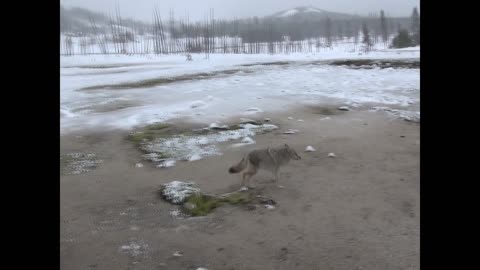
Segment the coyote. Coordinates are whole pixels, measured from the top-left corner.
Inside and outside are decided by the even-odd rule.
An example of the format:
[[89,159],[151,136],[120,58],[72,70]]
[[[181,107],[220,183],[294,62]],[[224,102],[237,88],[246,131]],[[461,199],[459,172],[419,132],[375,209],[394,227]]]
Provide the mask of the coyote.
[[271,171],[274,175],[276,184],[279,180],[278,173],[280,167],[286,165],[292,159],[296,160],[300,160],[301,158],[294,149],[290,148],[286,143],[284,146],[275,148],[258,149],[250,152],[237,164],[229,168],[229,173],[238,173],[246,169],[242,176],[242,186],[245,186],[245,182],[249,188],[250,186],[250,178],[257,173],[258,169],[262,169]]

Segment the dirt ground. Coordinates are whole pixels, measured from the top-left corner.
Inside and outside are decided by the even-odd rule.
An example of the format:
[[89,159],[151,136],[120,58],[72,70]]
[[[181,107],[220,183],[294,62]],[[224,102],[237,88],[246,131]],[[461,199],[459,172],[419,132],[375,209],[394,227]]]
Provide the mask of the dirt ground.
[[[125,132],[74,134],[61,137],[61,152],[89,151],[97,154],[102,161],[96,170],[76,175],[61,174],[61,269],[196,269],[200,267],[214,269],[419,269],[419,186],[420,124],[387,117],[386,113],[357,110],[344,112],[329,108],[308,107],[279,114],[261,113],[281,128],[277,131],[255,136],[256,144],[230,149],[228,143],[221,146],[223,154],[191,162],[178,162],[174,168],[159,169],[141,159],[141,153],[125,137]],[[277,202],[275,209],[267,209],[260,205],[254,210],[239,206],[222,206],[206,217],[185,218],[171,217],[171,211],[178,208],[161,200],[157,195],[158,185],[174,180],[194,181],[202,191],[219,194],[237,190],[240,186],[240,174],[228,174],[228,168],[241,159],[242,155],[255,148],[282,145],[287,143],[303,157],[298,161],[293,160],[280,172],[280,188],[272,183],[273,177],[269,172],[259,172],[252,180],[257,189]],[[300,130],[295,134],[281,134],[289,128]],[[318,151],[304,152],[306,145],[312,145]],[[134,166],[139,162],[145,165],[141,169]],[[336,153],[336,158],[327,157],[330,152]],[[183,256],[174,256],[177,251]]]

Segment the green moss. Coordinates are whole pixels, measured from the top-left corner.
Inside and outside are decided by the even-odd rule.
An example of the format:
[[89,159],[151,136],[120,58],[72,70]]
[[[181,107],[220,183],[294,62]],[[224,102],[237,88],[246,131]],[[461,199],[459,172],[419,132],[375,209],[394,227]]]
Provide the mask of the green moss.
[[161,123],[157,123],[155,124],[149,125],[144,128],[141,130],[128,135],[127,138],[130,141],[138,145],[146,141],[151,141],[158,137],[163,137],[166,132],[168,132],[168,128],[171,127],[167,124]]
[[127,139],[135,143],[135,144],[139,144],[145,141],[150,141],[154,139],[155,137],[153,132],[150,132],[146,131],[144,132],[136,132],[127,136]]
[[223,202],[226,202],[233,205],[244,204],[251,202],[252,198],[251,199],[251,194],[247,192],[235,192],[237,193],[232,193],[222,199]]
[[243,128],[238,124],[233,125],[229,126],[229,130],[237,130]]
[[218,199],[214,197],[201,194],[194,194],[187,198],[187,199],[184,204],[184,205],[189,204],[194,206],[190,208],[184,207],[184,211],[189,214],[193,216],[204,216],[208,214],[221,205],[222,202]]
[[248,192],[235,192],[220,198],[212,196],[201,194],[195,194],[188,197],[183,205],[183,211],[188,214],[192,216],[204,216],[210,213],[215,209],[225,203],[232,205],[242,205],[250,203],[252,200],[252,195]]
[[169,127],[169,125],[168,124],[160,123],[156,123],[158,124],[153,124],[146,127],[147,130],[161,130]]

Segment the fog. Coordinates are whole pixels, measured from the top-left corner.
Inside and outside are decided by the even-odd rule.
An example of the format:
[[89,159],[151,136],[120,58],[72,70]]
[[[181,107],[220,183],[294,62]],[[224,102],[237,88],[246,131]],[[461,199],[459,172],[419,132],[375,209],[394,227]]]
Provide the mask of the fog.
[[311,6],[328,11],[361,15],[367,15],[372,12],[378,12],[382,8],[388,16],[398,17],[410,15],[414,7],[419,8],[420,0],[294,0],[187,0],[78,0],[60,0],[61,4],[65,7],[80,7],[89,9],[93,11],[108,13],[113,13],[117,3],[120,8],[120,15],[146,21],[152,20],[152,9],[157,5],[160,10],[162,15],[168,15],[170,9],[174,11],[176,16],[184,17],[185,13],[193,20],[201,20],[208,12],[210,8],[214,8],[214,14],[216,18],[238,18],[254,16],[266,16],[281,10],[287,9],[299,6]]

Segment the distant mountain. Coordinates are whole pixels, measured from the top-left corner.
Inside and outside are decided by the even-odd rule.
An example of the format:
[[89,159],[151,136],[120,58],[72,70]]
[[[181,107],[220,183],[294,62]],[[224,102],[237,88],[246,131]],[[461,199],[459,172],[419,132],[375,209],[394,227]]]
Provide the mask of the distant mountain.
[[300,19],[315,20],[329,18],[333,20],[357,19],[361,17],[360,16],[342,13],[332,12],[320,9],[315,7],[309,6],[302,6],[280,11],[266,17],[269,18],[283,19],[285,18]]
[[[98,30],[102,32],[110,29],[110,18],[106,15],[102,13],[91,11],[87,9],[75,7],[69,8],[68,9],[61,6],[60,9],[60,31],[64,33],[92,33],[92,22],[94,22]],[[129,30],[127,26],[135,25],[139,30],[147,26],[147,24],[143,22],[129,19],[127,18],[122,18],[122,24],[124,25],[123,30]]]
[[[214,29],[224,31],[220,35],[226,34],[230,36],[240,35],[247,40],[255,35],[250,32],[262,25],[274,25],[275,30],[270,34],[282,37],[287,34],[293,36],[297,35],[301,38],[308,36],[317,36],[323,34],[324,28],[323,26],[327,17],[331,19],[334,25],[335,31],[358,31],[363,22],[367,22],[368,28],[378,32],[380,28],[380,21],[378,17],[369,17],[328,11],[310,6],[301,6],[280,11],[268,16],[262,17],[254,17],[238,19],[234,24],[233,21],[225,22],[224,29],[218,26]],[[81,36],[85,34],[118,32],[143,35],[144,34],[152,34],[152,23],[148,21],[144,22],[127,18],[122,18],[118,20],[102,13],[91,11],[87,9],[75,7],[69,8],[65,8],[61,5],[60,10],[60,31],[65,34]],[[387,18],[390,31],[395,31],[401,27],[408,29],[410,22],[410,18],[406,17],[402,18]],[[163,22],[165,34],[169,32],[169,20],[164,17]],[[175,29],[182,33],[181,21],[175,19]],[[115,17],[115,13],[110,15]],[[110,22],[111,18],[115,22]]]

